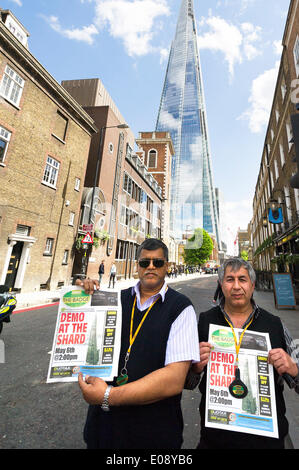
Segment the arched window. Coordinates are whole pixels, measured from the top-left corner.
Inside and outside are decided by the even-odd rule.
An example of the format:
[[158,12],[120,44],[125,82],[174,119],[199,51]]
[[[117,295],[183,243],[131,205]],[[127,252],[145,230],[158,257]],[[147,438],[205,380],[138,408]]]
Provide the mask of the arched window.
[[148,153],[148,168],[156,168],[157,166],[157,151],[155,149],[151,149]]

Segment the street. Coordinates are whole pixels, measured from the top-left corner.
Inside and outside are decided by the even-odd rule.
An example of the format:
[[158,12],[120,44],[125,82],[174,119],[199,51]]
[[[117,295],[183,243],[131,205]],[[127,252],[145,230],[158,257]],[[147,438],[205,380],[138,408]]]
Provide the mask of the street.
[[[85,445],[82,434],[87,408],[77,384],[46,384],[46,379],[56,321],[57,305],[38,309],[30,310],[13,315],[11,323],[4,326],[1,338],[5,345],[5,363],[0,365],[0,378],[1,382],[0,401],[0,449],[84,449]],[[216,284],[216,276],[205,278],[204,276],[199,279],[192,279],[172,284],[173,287],[191,298],[197,313],[210,308],[213,295]],[[197,409],[200,397],[199,391],[184,391],[182,403],[185,424],[184,441],[183,449],[194,449],[197,445],[199,434],[199,418]],[[292,398],[292,412],[293,416],[298,417],[298,396],[293,393]],[[292,312],[295,318],[298,312]]]

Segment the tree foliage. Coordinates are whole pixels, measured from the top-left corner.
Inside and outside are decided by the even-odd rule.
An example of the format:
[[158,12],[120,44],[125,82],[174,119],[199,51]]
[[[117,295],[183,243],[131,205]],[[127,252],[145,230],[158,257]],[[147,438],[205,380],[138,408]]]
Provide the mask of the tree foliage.
[[198,228],[194,230],[194,235],[188,240],[184,249],[184,260],[187,265],[200,265],[205,263],[209,259],[211,254],[213,250],[213,242],[210,236],[203,228]]

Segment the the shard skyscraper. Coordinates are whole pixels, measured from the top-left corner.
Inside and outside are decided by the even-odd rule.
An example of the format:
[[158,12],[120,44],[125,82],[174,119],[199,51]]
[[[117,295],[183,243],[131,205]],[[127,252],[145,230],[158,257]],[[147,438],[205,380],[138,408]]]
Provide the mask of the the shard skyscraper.
[[175,151],[172,166],[170,229],[177,239],[182,239],[183,234],[197,228],[203,228],[209,233],[215,235],[220,248],[220,243],[217,208],[213,180],[203,86],[199,55],[198,51],[196,25],[193,6],[193,0],[182,0],[175,36],[171,48],[155,131],[170,131]]

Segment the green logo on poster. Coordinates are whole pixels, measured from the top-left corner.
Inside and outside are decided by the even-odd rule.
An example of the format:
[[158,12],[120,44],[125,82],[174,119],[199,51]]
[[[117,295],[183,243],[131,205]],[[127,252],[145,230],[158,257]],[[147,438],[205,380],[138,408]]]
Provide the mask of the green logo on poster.
[[90,296],[90,295],[85,293],[84,291],[78,290],[74,290],[66,293],[63,297],[63,301],[68,307],[73,308],[81,307],[82,306],[89,302]]
[[232,332],[222,329],[218,330],[216,330],[212,335],[212,342],[216,345],[220,347],[226,347],[228,348],[234,345],[234,338]]

